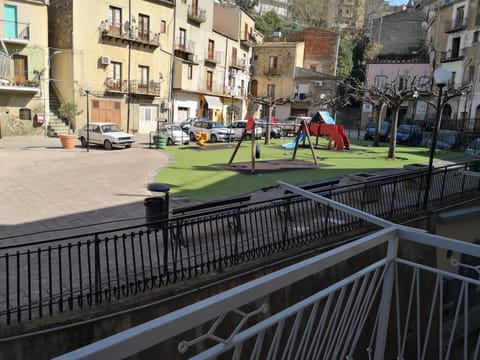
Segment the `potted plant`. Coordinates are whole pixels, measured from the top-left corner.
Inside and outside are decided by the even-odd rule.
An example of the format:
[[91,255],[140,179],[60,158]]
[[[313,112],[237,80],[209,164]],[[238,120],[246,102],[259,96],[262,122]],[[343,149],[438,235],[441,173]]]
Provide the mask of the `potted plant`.
[[68,123],[68,134],[63,134],[59,135],[61,142],[63,147],[70,149],[75,147],[77,140],[76,134],[71,134],[71,127],[72,119],[83,112],[78,110],[78,105],[74,102],[68,102],[61,105],[59,109],[60,116],[67,119]]

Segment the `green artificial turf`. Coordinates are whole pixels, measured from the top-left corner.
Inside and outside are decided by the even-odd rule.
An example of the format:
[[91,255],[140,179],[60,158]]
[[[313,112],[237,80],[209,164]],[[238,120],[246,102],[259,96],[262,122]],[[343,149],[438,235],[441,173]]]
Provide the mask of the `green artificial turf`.
[[[383,144],[378,147],[372,147],[372,142],[360,140],[352,142],[350,150],[341,151],[322,149],[314,149],[319,166],[313,169],[298,169],[278,172],[246,174],[224,169],[217,164],[227,164],[234,151],[236,143],[224,144],[206,144],[206,149],[202,150],[194,143],[187,146],[169,146],[165,151],[172,160],[166,168],[161,169],[155,178],[156,182],[168,185],[171,190],[171,196],[185,198],[186,200],[201,201],[248,193],[267,187],[275,186],[278,180],[298,185],[321,180],[336,178],[344,175],[374,171],[392,168],[401,168],[406,164],[418,163],[428,164],[429,148],[397,146],[396,160],[387,159],[388,151],[388,144]],[[293,150],[281,148],[281,144],[293,141],[290,139],[273,139],[269,145],[265,145],[263,141],[256,142],[261,146],[260,158],[255,161],[292,159]],[[251,142],[244,142],[237,153],[233,163],[246,162],[251,161]],[[298,147],[296,159],[313,163],[310,147]],[[435,159],[445,159],[459,157],[464,154],[454,151],[437,150]],[[320,138],[319,145],[327,146],[326,139]]]

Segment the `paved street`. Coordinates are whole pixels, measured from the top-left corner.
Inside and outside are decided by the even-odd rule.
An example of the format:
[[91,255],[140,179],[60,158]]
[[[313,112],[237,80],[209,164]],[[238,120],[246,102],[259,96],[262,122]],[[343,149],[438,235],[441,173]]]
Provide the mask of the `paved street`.
[[[143,199],[151,194],[146,188],[147,184],[152,181],[157,172],[168,163],[168,158],[164,152],[149,148],[148,136],[137,136],[137,143],[130,149],[107,151],[99,147],[91,147],[89,152],[79,146],[71,150],[62,149],[59,138],[30,137],[6,138],[0,139],[0,229],[0,245],[6,245],[12,242],[11,238],[21,235],[42,232],[41,238],[48,238],[71,234],[71,231],[53,231],[57,229],[74,228],[87,224],[112,222],[144,216]],[[39,237],[29,237],[35,240]]]

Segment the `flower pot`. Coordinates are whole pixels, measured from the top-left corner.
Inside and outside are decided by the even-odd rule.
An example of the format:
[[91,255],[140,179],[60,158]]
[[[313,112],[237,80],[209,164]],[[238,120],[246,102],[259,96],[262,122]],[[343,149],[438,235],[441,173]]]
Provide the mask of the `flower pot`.
[[62,134],[60,135],[59,135],[63,148],[67,149],[71,149],[75,148],[77,141],[77,136],[74,134]]

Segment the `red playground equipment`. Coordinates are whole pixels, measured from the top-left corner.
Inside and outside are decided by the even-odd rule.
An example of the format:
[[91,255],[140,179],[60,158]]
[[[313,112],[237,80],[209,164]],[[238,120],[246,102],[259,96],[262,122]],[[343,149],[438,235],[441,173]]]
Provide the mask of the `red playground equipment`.
[[317,146],[318,144],[318,136],[328,136],[328,149],[331,149],[331,144],[333,141],[336,145],[336,150],[342,150],[350,148],[350,142],[348,137],[345,133],[342,125],[336,125],[334,120],[329,112],[323,111],[318,111],[312,118],[309,124],[309,130],[310,134],[317,137]]

